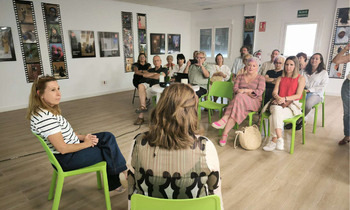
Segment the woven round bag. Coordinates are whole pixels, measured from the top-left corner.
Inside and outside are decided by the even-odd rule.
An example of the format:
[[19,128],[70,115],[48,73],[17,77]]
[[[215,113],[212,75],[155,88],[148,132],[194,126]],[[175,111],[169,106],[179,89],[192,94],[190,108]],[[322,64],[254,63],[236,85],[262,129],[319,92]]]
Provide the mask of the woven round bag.
[[247,127],[246,127],[241,131],[235,131],[236,135],[234,143],[234,147],[236,150],[237,146],[237,137],[239,140],[239,144],[240,142],[241,147],[247,150],[254,150],[260,147],[262,142],[262,140],[260,132],[257,126],[255,125]]

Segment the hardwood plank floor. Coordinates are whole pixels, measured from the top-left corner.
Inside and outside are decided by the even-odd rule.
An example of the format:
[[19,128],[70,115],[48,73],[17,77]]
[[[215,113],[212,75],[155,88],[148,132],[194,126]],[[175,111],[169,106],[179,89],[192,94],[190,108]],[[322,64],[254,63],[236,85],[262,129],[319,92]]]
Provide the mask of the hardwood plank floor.
[[[310,117],[306,126],[306,145],[301,145],[301,131],[296,132],[295,150],[293,155],[289,155],[289,150],[291,131],[285,131],[285,151],[265,152],[260,149],[253,151],[246,151],[240,148],[233,149],[234,130],[230,131],[228,144],[224,147],[217,146],[218,132],[207,123],[207,114],[203,111],[201,123],[203,133],[215,143],[220,159],[222,178],[222,190],[225,209],[344,209],[349,209],[349,145],[338,146],[337,142],[343,137],[342,112],[342,103],[340,97],[326,96],[326,119],[325,128],[321,127],[321,111],[319,111],[318,124],[316,134],[312,134],[313,117]],[[38,141],[30,132],[29,122],[25,120],[26,109],[0,113],[0,132],[2,136],[0,142],[0,209],[50,209],[53,202],[47,200],[48,192],[51,179],[52,169],[47,157]],[[63,114],[73,127],[76,132],[85,134],[103,131],[111,131],[116,137],[123,154],[127,158],[131,148],[131,141],[136,134],[147,130],[147,125],[134,126],[133,122],[137,116],[134,111],[138,104],[137,99],[134,105],[130,104],[133,91],[127,91],[118,93],[66,102],[61,103]],[[64,185],[59,209],[105,209],[105,205],[103,191],[97,189],[95,174],[91,173],[67,178]],[[127,193],[111,198],[112,208],[118,210],[127,209]],[[218,113],[214,112],[213,120],[218,119]],[[255,115],[254,122],[259,120]],[[125,180],[121,177],[125,186]]]

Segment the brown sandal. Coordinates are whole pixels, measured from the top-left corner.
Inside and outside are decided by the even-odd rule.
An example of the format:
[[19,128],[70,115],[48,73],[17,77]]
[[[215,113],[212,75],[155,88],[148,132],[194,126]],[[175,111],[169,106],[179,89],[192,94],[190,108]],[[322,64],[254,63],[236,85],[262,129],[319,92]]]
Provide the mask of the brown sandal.
[[337,143],[340,145],[344,145],[350,142],[350,140],[346,140],[344,137],[342,140]]
[[140,113],[147,112],[148,111],[147,107],[143,106],[141,106],[135,110],[136,113]]
[[144,122],[144,118],[137,118],[137,119],[134,123],[134,125],[142,125]]

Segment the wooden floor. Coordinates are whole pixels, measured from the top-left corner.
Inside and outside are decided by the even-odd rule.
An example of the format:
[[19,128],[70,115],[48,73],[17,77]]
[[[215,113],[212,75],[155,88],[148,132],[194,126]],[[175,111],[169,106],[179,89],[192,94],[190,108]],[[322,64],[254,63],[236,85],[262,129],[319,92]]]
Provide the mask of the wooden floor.
[[[222,148],[217,146],[221,167],[223,200],[226,210],[237,209],[345,209],[349,209],[349,145],[338,146],[337,142],[343,137],[342,110],[342,103],[340,97],[326,96],[326,119],[325,128],[321,127],[321,111],[316,134],[312,134],[312,118],[308,122],[306,129],[306,144],[302,146],[300,131],[296,135],[295,151],[293,155],[289,155],[290,131],[285,131],[286,151],[264,152],[261,148],[255,151],[246,151],[240,148],[233,149],[234,130],[230,133],[228,145]],[[25,119],[26,109],[0,113],[0,209],[50,209],[53,202],[47,200],[52,170],[46,155],[38,141],[30,132],[29,123]],[[136,134],[147,130],[147,126],[134,126],[133,122],[137,116],[134,111],[139,103],[131,104],[132,91],[118,93],[61,103],[61,107],[64,115],[72,125],[75,131],[82,134],[104,131],[110,131],[115,135],[123,154],[127,157],[130,151],[130,142]],[[66,178],[59,209],[105,209],[104,196],[102,190],[98,190],[94,173]],[[204,134],[212,140],[216,146],[219,138],[217,130],[208,126],[206,113],[203,113],[202,125]],[[127,193],[111,198],[112,208],[116,210],[122,210],[127,209]],[[217,119],[217,112],[213,119]]]

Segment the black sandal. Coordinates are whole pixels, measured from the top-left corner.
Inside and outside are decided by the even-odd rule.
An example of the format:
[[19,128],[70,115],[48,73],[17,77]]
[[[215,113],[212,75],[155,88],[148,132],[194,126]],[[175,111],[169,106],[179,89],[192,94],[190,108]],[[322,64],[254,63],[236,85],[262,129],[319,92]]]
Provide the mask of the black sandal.
[[140,113],[147,112],[148,111],[147,107],[143,106],[141,106],[135,110],[136,113]]

